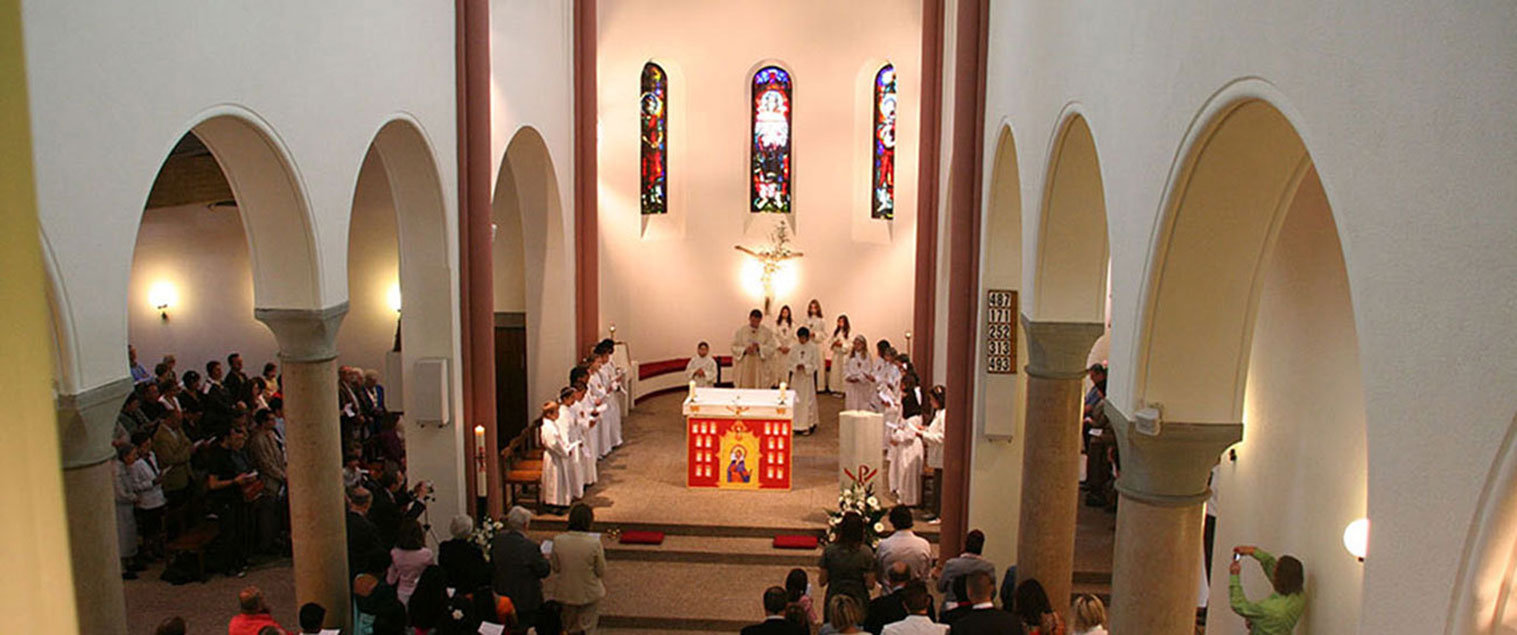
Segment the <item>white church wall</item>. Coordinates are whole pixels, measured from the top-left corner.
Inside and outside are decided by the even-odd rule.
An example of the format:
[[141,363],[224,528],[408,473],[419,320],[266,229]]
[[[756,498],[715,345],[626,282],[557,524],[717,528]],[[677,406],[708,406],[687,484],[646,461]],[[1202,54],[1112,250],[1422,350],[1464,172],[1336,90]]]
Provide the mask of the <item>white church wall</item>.
[[[353,218],[350,226],[347,264],[349,277],[349,308],[338,337],[339,363],[385,372],[385,355],[393,346],[398,316],[391,306],[390,293],[399,286],[399,253],[395,209],[389,182],[378,152],[370,152],[364,159],[353,198]],[[391,395],[389,407],[400,410],[398,395]]]
[[[1228,554],[1234,544],[1257,545],[1276,555],[1290,554],[1302,560],[1307,574],[1308,610],[1303,633],[1349,633],[1357,629],[1364,566],[1342,547],[1344,527],[1365,514],[1366,466],[1364,396],[1348,282],[1331,214],[1320,181],[1308,175],[1289,211],[1267,268],[1252,345],[1244,419],[1244,441],[1236,446],[1237,461],[1223,456],[1216,478],[1218,524],[1211,584],[1212,605],[1207,627],[1225,632],[1246,632],[1242,619],[1232,614],[1226,603]],[[1247,562],[1244,587],[1255,600],[1268,595],[1269,584],[1255,564]]]
[[[552,165],[547,177],[554,181],[557,211],[544,203],[536,209],[522,209],[523,229],[509,228],[496,237],[509,245],[519,231],[524,249],[529,255],[541,248],[541,256],[507,261],[505,272],[497,264],[497,311],[527,311],[529,350],[528,358],[529,406],[555,396],[575,358],[574,251],[574,213],[573,3],[530,0],[493,0],[491,4],[492,116],[491,120],[492,174],[498,183],[492,190],[498,197],[508,147],[521,135],[539,135],[547,157],[532,157]],[[531,299],[531,289],[516,281],[543,280],[545,285],[537,300]],[[558,239],[551,242],[545,232],[553,232]]]
[[[146,210],[139,229],[127,292],[130,342],[137,348],[140,363],[151,372],[165,354],[175,354],[179,374],[192,369],[204,376],[204,362],[225,359],[230,352],[240,352],[249,375],[260,372],[264,361],[277,361],[278,346],[268,328],[253,318],[253,282],[245,233],[236,207],[208,208],[204,203]],[[149,299],[151,291],[160,284],[173,290],[173,298],[166,321]]]
[[[1369,457],[1368,514],[1374,525],[1364,587],[1364,632],[1438,632],[1447,612],[1427,609],[1425,598],[1444,598],[1452,586],[1482,481],[1504,431],[1503,417],[1517,406],[1517,398],[1488,388],[1517,380],[1509,363],[1517,344],[1504,334],[1517,289],[1491,281],[1511,279],[1517,269],[1510,201],[1517,200],[1517,154],[1512,137],[1517,82],[1504,66],[1517,55],[1513,13],[1498,5],[1361,2],[1323,12],[1319,3],[1293,0],[1268,4],[1159,2],[1091,5],[1047,2],[992,4],[987,121],[1008,118],[1023,137],[1024,259],[1034,253],[1039,203],[1058,112],[1077,102],[1098,134],[1112,253],[1112,396],[1128,412],[1133,408],[1133,367],[1155,227],[1182,142],[1206,102],[1231,84],[1228,94],[1265,96],[1293,122],[1318,167],[1344,247],[1365,382]],[[1024,286],[1031,283],[1032,267],[1023,266]],[[996,132],[986,130],[988,154]]]
[[[320,308],[347,300],[347,231],[357,171],[377,129],[395,113],[408,112],[429,139],[449,210],[456,200],[453,12],[419,4],[390,5],[381,11],[362,1],[286,5],[273,14],[263,7],[176,2],[133,7],[40,2],[23,5],[40,217],[55,284],[61,288],[74,359],[72,376],[64,377],[64,391],[78,391],[124,376],[129,298],[128,270],[146,195],[171,146],[196,122],[218,111],[259,120],[289,159],[291,175],[308,208],[318,291],[303,307],[276,301],[270,308]],[[452,252],[454,215],[449,214],[447,235]],[[420,256],[452,261],[447,252]]]
[[[766,63],[778,63],[793,76],[793,204],[794,246],[806,255],[790,265],[794,284],[777,290],[774,310],[787,303],[800,316],[811,298],[821,301],[830,329],[838,314],[848,314],[856,331],[873,340],[885,338],[904,350],[904,335],[912,326],[920,69],[920,2],[905,0],[872,3],[868,9],[852,4],[783,0],[766,4],[608,0],[600,3],[599,40],[601,316],[631,343],[635,358],[645,362],[692,355],[697,340],[708,340],[717,355],[729,355],[728,342],[749,309],[763,305],[761,286],[743,278],[746,257],[732,247],[765,245],[776,216],[749,213],[750,74]],[[645,219],[639,208],[640,146],[638,99],[642,66],[652,59],[670,73],[670,214]],[[866,83],[886,60],[896,67],[900,103],[894,222],[870,220],[864,190],[872,158],[868,141],[872,117]]]

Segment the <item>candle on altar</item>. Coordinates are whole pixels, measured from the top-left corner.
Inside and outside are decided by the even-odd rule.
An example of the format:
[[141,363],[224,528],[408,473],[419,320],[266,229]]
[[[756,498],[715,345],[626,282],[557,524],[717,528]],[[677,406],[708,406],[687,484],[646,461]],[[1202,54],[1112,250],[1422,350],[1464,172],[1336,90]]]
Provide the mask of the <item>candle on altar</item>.
[[485,498],[488,494],[485,430],[484,425],[476,425],[474,430],[476,465],[476,496]]

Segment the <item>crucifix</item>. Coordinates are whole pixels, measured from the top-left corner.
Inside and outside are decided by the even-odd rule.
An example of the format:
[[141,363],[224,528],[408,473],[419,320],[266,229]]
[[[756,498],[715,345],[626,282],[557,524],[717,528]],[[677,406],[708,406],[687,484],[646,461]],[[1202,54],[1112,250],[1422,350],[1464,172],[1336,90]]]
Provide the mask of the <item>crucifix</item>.
[[761,279],[764,291],[764,314],[769,315],[773,297],[773,283],[775,275],[784,261],[804,257],[803,253],[791,250],[789,232],[787,222],[782,219],[771,234],[770,245],[759,249],[753,249],[740,245],[734,246],[737,250],[758,260],[762,266]]

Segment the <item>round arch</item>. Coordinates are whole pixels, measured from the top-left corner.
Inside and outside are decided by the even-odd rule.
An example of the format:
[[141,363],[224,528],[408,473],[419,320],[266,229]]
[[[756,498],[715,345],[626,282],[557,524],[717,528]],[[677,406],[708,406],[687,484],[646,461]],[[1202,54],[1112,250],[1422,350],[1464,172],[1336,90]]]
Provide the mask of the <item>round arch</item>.
[[1090,127],[1084,115],[1072,106],[1066,109],[1052,142],[1038,228],[1031,317],[1039,321],[1104,323],[1109,252],[1104,191],[1099,157]]
[[1517,418],[1513,418],[1488,476],[1468,536],[1457,583],[1453,590],[1446,632],[1451,635],[1462,634],[1496,635],[1517,630],[1517,576]]
[[241,108],[222,106],[205,112],[190,129],[204,143],[221,167],[236,200],[248,242],[253,272],[254,304],[257,308],[280,309],[322,309],[321,266],[316,253],[315,232],[308,199],[296,166],[276,133],[262,118]]
[[[1365,567],[1342,548],[1343,528],[1366,514],[1368,482],[1367,419],[1356,323],[1341,239],[1326,188],[1294,123],[1266,98],[1225,94],[1202,109],[1203,117],[1182,146],[1155,237],[1138,340],[1133,407],[1154,406],[1161,410],[1165,431],[1173,424],[1215,424],[1210,429],[1241,428],[1242,441],[1224,460],[1191,454],[1197,470],[1214,465],[1210,485],[1225,503],[1217,518],[1210,587],[1213,599],[1226,594],[1225,545],[1260,544],[1299,557],[1308,567],[1308,600],[1315,608],[1303,620],[1311,632],[1347,632],[1358,628]],[[1213,601],[1210,615],[1224,625],[1233,618],[1225,605]],[[1259,584],[1257,571],[1245,570],[1245,584]],[[1205,492],[1204,471],[1194,485]]]
[[526,358],[527,392],[522,417],[530,417],[531,404],[554,397],[574,361],[574,267],[565,236],[565,218],[556,168],[545,139],[537,129],[525,125],[514,132],[500,164],[492,200],[492,221],[496,230],[493,245],[495,313],[523,315],[526,322]]

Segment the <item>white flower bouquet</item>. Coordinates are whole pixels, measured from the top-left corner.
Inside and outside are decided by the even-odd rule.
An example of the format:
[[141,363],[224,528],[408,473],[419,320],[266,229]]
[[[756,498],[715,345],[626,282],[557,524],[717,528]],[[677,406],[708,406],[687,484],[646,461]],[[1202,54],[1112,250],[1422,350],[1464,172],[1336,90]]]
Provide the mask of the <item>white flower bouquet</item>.
[[491,556],[490,544],[495,535],[504,529],[504,525],[498,520],[492,519],[487,517],[481,520],[479,524],[472,533],[470,538],[471,542],[481,549],[486,560],[489,561]]
[[839,495],[838,504],[836,510],[828,510],[828,527],[826,537],[828,542],[838,542],[837,532],[844,515],[851,511],[857,513],[863,518],[865,527],[865,543],[872,548],[876,547],[883,538],[884,527],[883,522],[888,510],[881,506],[879,499],[875,496],[872,481],[879,471],[870,468],[866,465],[861,465],[855,470],[844,469],[844,473],[853,480]]

